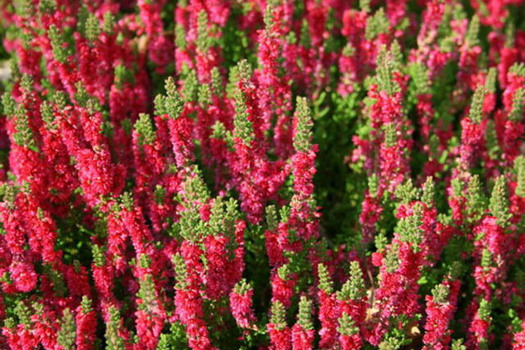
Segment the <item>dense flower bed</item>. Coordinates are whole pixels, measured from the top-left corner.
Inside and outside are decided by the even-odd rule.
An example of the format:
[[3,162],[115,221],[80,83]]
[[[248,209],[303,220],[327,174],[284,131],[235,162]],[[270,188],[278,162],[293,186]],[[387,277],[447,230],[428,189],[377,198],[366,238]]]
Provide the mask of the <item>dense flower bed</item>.
[[0,0],[1,56],[11,60],[11,78],[1,83],[0,136],[0,349],[160,350],[199,349],[525,349],[525,1],[521,0],[237,0],[11,0]]

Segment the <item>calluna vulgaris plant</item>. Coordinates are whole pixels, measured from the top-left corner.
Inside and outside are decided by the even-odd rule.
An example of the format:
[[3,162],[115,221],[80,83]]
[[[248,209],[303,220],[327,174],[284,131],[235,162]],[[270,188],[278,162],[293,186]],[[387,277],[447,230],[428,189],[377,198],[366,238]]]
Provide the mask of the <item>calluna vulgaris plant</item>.
[[251,349],[299,350],[316,349],[506,349],[525,350],[525,0],[121,0],[0,0],[0,59],[11,76],[0,83],[0,349],[108,350]]

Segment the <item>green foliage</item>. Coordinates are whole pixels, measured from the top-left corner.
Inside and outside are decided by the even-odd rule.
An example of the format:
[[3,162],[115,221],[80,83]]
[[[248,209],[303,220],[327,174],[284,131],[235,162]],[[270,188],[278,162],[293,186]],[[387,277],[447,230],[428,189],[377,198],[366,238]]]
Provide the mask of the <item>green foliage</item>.
[[[196,70],[190,69],[185,66],[186,68],[183,69],[182,78],[183,76],[183,83],[181,93],[182,97],[185,102],[197,102],[198,98],[199,83],[197,75]],[[175,94],[170,93],[170,89],[169,91],[167,87],[166,89],[168,92],[168,96],[174,96]]]
[[361,269],[357,261],[352,261],[350,264],[350,275],[348,281],[343,285],[341,290],[337,294],[338,299],[343,300],[356,300],[364,296],[364,283]]
[[509,120],[516,122],[520,122],[523,118],[524,105],[525,101],[525,88],[520,88],[516,90],[514,95],[513,100],[512,108],[508,116]]
[[479,305],[478,314],[478,318],[485,321],[490,321],[491,317],[490,316],[491,311],[491,306],[489,302],[485,299],[481,299]]
[[[235,106],[234,127],[234,131],[233,133],[235,137],[239,137],[246,145],[250,145],[254,138],[253,130],[253,126],[252,122],[248,119],[248,115],[246,102],[246,98],[241,90],[237,88],[235,95]],[[239,64],[239,71],[242,79],[248,79],[251,74],[251,69],[246,61],[241,61]]]
[[466,36],[466,43],[467,41],[469,47],[471,47],[479,45],[479,41],[478,37],[480,28],[480,24],[479,19],[477,15],[474,15],[470,21]]
[[81,81],[79,81],[75,86],[77,91],[74,95],[74,98],[78,105],[85,108],[87,107],[89,102],[91,99],[91,97],[83,85]]
[[409,65],[409,71],[412,77],[418,94],[426,94],[431,92],[430,85],[430,81],[428,77],[428,71],[424,64],[419,62],[417,63],[413,63]]
[[463,345],[463,340],[461,339],[457,339],[452,342],[451,350],[465,350],[467,349],[465,345]]
[[470,110],[469,117],[474,123],[479,124],[482,120],[483,114],[482,116],[482,111],[483,103],[486,92],[486,90],[484,86],[479,86],[476,90],[473,96],[471,105]]
[[75,343],[76,335],[75,333],[76,329],[76,325],[74,316],[69,308],[65,308],[63,312],[62,318],[60,322],[60,329],[57,335],[57,341],[59,345],[63,347],[64,350],[71,350],[75,349]]
[[105,337],[106,341],[106,350],[123,350],[126,348],[123,340],[118,332],[121,326],[121,318],[119,310],[114,306],[109,306],[109,319],[106,323]]
[[15,305],[14,311],[18,319],[20,324],[24,325],[27,329],[28,328],[32,325],[31,318],[32,313],[29,307],[21,300],[20,300],[16,302],[16,307]]
[[400,264],[399,257],[399,243],[395,242],[396,243],[392,243],[386,253],[384,264],[385,264],[387,272],[391,273],[395,272],[398,268]]
[[56,60],[61,63],[65,63],[69,55],[67,48],[64,46],[65,40],[63,36],[55,25],[51,25],[49,28],[48,35],[51,42],[52,49]]
[[149,115],[144,113],[140,113],[139,117],[134,126],[135,130],[138,135],[138,143],[141,147],[146,144],[152,145],[155,140],[155,132],[152,121]]
[[81,307],[81,311],[84,315],[93,311],[92,305],[92,301],[89,297],[85,296],[82,297]]
[[385,146],[389,148],[395,147],[397,144],[397,134],[396,127],[393,123],[389,123],[385,125],[384,129],[384,134],[385,134],[384,138]]
[[421,196],[421,201],[427,205],[427,207],[432,208],[435,203],[435,183],[432,177],[427,177],[423,187],[423,192]]
[[339,326],[337,330],[342,335],[348,335],[346,336],[354,335],[359,333],[359,329],[355,324],[355,323],[351,318],[345,311],[340,318],[338,320]]
[[43,266],[43,269],[45,273],[48,277],[51,283],[52,283],[53,289],[57,296],[59,296],[63,297],[67,295],[68,289],[63,277],[60,273],[60,272],[55,269],[54,269],[49,265],[47,264]]
[[377,68],[377,75],[376,77],[379,89],[383,91],[386,91],[389,95],[393,95],[394,93],[399,91],[399,87],[397,83],[393,81],[393,73],[395,70],[395,64],[394,58],[391,51],[387,51],[386,47],[383,45],[380,50],[376,60]]
[[51,106],[47,101],[43,101],[40,108],[42,119],[48,129],[56,129],[56,125],[54,125],[54,114]]
[[29,124],[29,121],[27,111],[21,104],[15,108],[16,132],[13,136],[14,142],[18,145],[30,149],[35,152],[38,152],[38,149],[34,139],[33,132]]
[[[367,177],[360,168],[349,169],[348,157],[353,148],[352,138],[347,136],[354,134],[358,121],[359,102],[363,96],[361,91],[355,93],[342,97],[335,93],[322,93],[311,103],[312,113],[315,119],[313,131],[313,143],[319,145],[316,161],[316,173],[314,179],[316,192],[315,197],[318,204],[321,208],[321,224],[329,238],[351,246],[360,240],[360,232],[356,228],[358,224],[359,210],[365,190],[367,186]],[[348,232],[344,235],[339,235],[340,232]]]
[[439,284],[432,290],[432,294],[434,302],[441,304],[448,302],[448,298],[449,296],[450,290],[448,286],[444,284]]
[[105,260],[104,253],[101,247],[95,244],[93,244],[92,247],[93,261],[95,266],[99,267],[103,267],[105,264]]
[[488,93],[494,93],[496,92],[497,84],[497,70],[494,66],[488,70],[485,84],[485,88]]
[[198,15],[197,24],[197,39],[196,44],[198,49],[201,53],[205,53],[209,50],[213,43],[208,28],[208,20],[206,12],[207,11],[201,10]]
[[115,68],[115,84],[118,89],[121,90],[126,83],[133,84],[134,82],[134,75],[132,70],[127,68],[124,64],[118,64]]
[[148,311],[154,310],[156,307],[155,303],[156,299],[155,292],[155,286],[151,274],[146,274],[144,278],[138,282],[140,285],[137,297],[140,298],[141,302],[138,308],[143,310]]
[[412,181],[409,177],[405,182],[401,184],[396,188],[395,193],[396,197],[404,204],[407,204],[419,198],[419,194],[420,190],[415,187],[414,186]]
[[181,289],[183,289],[187,287],[187,272],[186,265],[182,256],[178,253],[173,256],[172,260],[174,267],[177,281],[176,288]]
[[517,195],[522,198],[525,198],[525,158],[524,156],[520,156],[515,159],[514,166],[515,171],[517,175],[517,186],[515,191],[516,195]]
[[297,319],[297,323],[305,330],[313,330],[314,326],[312,320],[312,301],[308,300],[307,297],[303,296],[300,298],[299,305],[299,310]]
[[210,85],[206,84],[204,84],[199,87],[198,96],[198,101],[200,105],[204,108],[206,108],[210,103],[211,105],[211,89]]
[[172,323],[171,324],[169,333],[165,333],[161,334],[158,345],[156,350],[184,350],[189,349],[187,341],[187,335],[185,327],[181,323],[177,321]]
[[276,330],[281,330],[287,327],[286,316],[286,311],[283,305],[280,301],[275,301],[272,303],[271,310],[271,317],[270,322],[275,325]]
[[510,220],[512,216],[509,211],[509,204],[507,196],[506,183],[505,177],[502,175],[496,179],[496,182],[493,188],[491,198],[490,197],[489,209],[493,216],[495,216],[497,220],[497,224],[503,227],[508,227]]
[[2,99],[3,113],[9,118],[11,118],[15,113],[16,109],[16,105],[15,101],[11,98],[10,94],[6,92],[7,93],[2,94]]
[[379,187],[379,180],[377,175],[375,174],[371,174],[373,175],[368,178],[368,188],[369,192],[372,197],[376,197],[378,195]]
[[400,235],[403,242],[410,243],[411,247],[414,251],[420,251],[420,245],[423,239],[423,232],[421,227],[423,223],[423,208],[421,203],[416,203],[412,208],[413,214],[399,220],[396,230]]
[[312,130],[312,121],[311,112],[306,98],[299,97],[297,98],[296,117],[296,126],[294,139],[293,144],[296,151],[301,152],[307,152],[311,149]]
[[319,288],[327,294],[331,294],[333,291],[333,282],[330,276],[329,272],[327,268],[324,264],[319,264],[318,266]]
[[178,118],[181,114],[184,108],[184,104],[177,90],[174,80],[171,77],[165,80],[165,89],[167,93],[166,98],[157,100],[160,105],[159,107],[164,109],[163,111],[167,112],[170,117],[174,119]]
[[518,76],[525,77],[525,63],[521,62],[516,62],[511,66],[509,70],[509,74],[512,74]]
[[103,31],[108,34],[113,34],[115,23],[115,17],[111,11],[108,11],[104,13],[103,20]]
[[175,27],[175,43],[176,47],[184,51],[187,47],[186,35],[184,27],[180,24],[176,24]]
[[247,293],[248,291],[252,289],[252,287],[249,282],[246,281],[246,279],[242,279],[241,281],[236,283],[234,287],[234,292],[239,295],[243,295]]
[[375,12],[373,16],[369,17],[366,28],[365,37],[368,40],[372,40],[378,36],[378,35],[388,33],[389,29],[389,22],[385,15],[383,7],[381,7]]
[[95,15],[91,13],[90,13],[87,18],[86,22],[85,35],[86,39],[93,43],[97,40],[100,34],[101,28],[99,21]]
[[370,6],[371,0],[360,0],[359,3],[359,8],[363,11],[367,13],[371,12],[370,11]]
[[467,221],[473,224],[477,222],[481,219],[484,214],[487,207],[487,200],[485,195],[483,191],[482,185],[480,179],[478,175],[473,175],[470,179],[468,185],[466,199],[466,209],[468,216]]

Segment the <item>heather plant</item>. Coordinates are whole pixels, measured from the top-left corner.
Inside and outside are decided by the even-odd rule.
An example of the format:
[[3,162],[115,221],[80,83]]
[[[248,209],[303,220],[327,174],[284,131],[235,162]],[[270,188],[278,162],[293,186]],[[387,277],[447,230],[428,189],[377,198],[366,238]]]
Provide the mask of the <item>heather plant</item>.
[[154,0],[0,0],[0,349],[98,350],[261,349],[288,350],[327,349],[525,349],[525,2],[521,0],[359,0],[246,0],[240,1]]

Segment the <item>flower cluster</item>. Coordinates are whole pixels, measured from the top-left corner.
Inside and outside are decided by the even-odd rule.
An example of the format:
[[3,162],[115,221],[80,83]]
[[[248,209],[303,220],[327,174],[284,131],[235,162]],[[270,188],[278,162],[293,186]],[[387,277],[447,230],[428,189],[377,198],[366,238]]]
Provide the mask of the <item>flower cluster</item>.
[[92,350],[259,349],[288,350],[331,349],[525,349],[525,43],[524,0],[359,0],[206,0],[89,0],[0,0],[0,349]]

